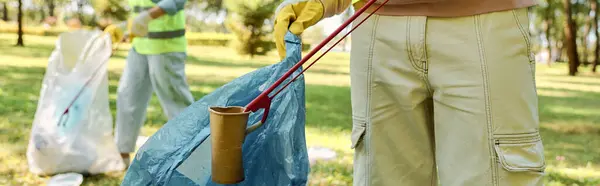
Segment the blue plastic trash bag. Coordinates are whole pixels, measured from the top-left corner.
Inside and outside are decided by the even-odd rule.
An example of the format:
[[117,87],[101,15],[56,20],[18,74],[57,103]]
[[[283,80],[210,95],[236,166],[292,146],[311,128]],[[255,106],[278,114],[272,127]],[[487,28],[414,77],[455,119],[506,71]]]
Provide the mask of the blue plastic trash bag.
[[[289,33],[285,36],[287,52],[287,56],[282,62],[258,69],[242,76],[226,84],[194,103],[177,116],[169,121],[146,142],[138,151],[121,185],[219,185],[211,181],[210,175],[211,167],[211,148],[208,107],[213,106],[245,106],[249,103],[276,81],[301,59],[301,42],[298,36]],[[237,185],[258,186],[306,185],[309,171],[309,163],[305,138],[305,83],[302,75],[292,83],[272,100],[270,112],[265,124],[247,136],[243,145],[243,164],[245,175],[245,180]],[[249,126],[261,120],[264,109],[251,114],[248,122]],[[297,75],[302,69],[298,69],[292,76]],[[290,78],[279,87],[280,88],[292,78]]]

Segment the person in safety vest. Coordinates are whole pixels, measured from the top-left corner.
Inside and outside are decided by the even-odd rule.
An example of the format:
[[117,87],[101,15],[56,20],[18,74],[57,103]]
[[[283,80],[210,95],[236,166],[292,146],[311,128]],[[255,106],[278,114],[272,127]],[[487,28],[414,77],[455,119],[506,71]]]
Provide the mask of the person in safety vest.
[[[352,41],[350,65],[351,95],[353,125],[351,136],[351,146],[355,151],[353,181],[354,186],[419,186],[430,185],[459,186],[482,186],[486,185],[505,186],[527,186],[542,185],[545,168],[544,149],[539,131],[538,106],[534,76],[535,68],[528,29],[529,21],[527,9],[537,4],[535,0],[391,0],[352,33]],[[276,45],[281,58],[285,56],[284,36],[288,31],[298,35],[321,20],[341,13],[352,5],[351,0],[287,0],[277,8],[274,30]],[[354,22],[355,26],[385,0],[379,0]],[[362,7],[368,0],[354,1],[355,11]]]
[[124,31],[128,29],[130,38],[132,38],[132,47],[129,52],[124,70],[119,83],[117,98],[116,128],[115,135],[117,145],[122,157],[127,164],[130,162],[130,153],[134,152],[137,138],[146,117],[146,108],[153,92],[155,92],[166,115],[169,119],[174,117],[194,101],[186,79],[185,68],[187,41],[185,37],[185,15],[183,10],[186,0],[128,0],[131,11],[130,21],[116,25],[108,26],[104,31],[110,33],[114,42],[118,42]]

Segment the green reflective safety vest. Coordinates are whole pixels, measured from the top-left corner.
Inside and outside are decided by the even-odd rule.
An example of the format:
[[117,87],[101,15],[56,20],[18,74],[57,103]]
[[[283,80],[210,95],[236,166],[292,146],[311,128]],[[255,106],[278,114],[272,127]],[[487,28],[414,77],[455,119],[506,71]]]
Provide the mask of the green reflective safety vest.
[[[185,18],[184,11],[181,10],[174,15],[170,15],[166,14],[156,19],[150,21],[148,25],[148,34],[144,37],[137,37],[132,40],[132,45],[138,53],[146,55],[158,54],[174,52],[186,52],[187,46],[187,41],[185,37]],[[134,19],[139,13],[150,9],[157,5],[151,0],[129,0],[129,5],[132,11],[129,15]]]

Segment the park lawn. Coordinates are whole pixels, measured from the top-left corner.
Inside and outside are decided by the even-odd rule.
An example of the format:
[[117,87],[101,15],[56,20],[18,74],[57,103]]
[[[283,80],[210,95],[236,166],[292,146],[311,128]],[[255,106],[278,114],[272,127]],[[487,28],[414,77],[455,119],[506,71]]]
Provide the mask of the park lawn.
[[[589,184],[585,179],[600,180],[600,76],[589,73],[587,68],[582,68],[582,75],[575,77],[565,76],[566,67],[560,63],[551,67],[538,64],[537,81],[540,104],[541,131],[544,142],[549,174],[547,181],[552,185]],[[48,178],[28,174],[27,161],[25,156],[31,125],[36,108],[40,87],[48,57],[53,49],[56,37],[33,36],[25,35],[25,48],[13,48],[14,34],[0,34],[0,114],[0,185],[42,185]],[[351,185],[352,177],[352,152],[350,148],[351,114],[349,82],[348,55],[341,53],[330,53],[306,73],[307,91],[307,121],[306,126],[307,142],[309,146],[320,146],[334,149],[339,154],[335,160],[328,162],[320,162],[312,167],[310,181],[311,185]],[[278,61],[274,54],[251,59],[234,55],[234,51],[228,48],[220,47],[190,46],[186,71],[194,97],[198,99],[231,80],[255,69]],[[122,45],[116,55],[112,57],[109,67],[110,104],[114,115],[115,110],[116,90],[127,52],[127,45]],[[150,104],[146,123],[142,130],[142,135],[150,136],[166,122],[157,99],[153,97]],[[123,176],[122,172],[85,178],[84,185],[118,185]],[[556,157],[565,157],[560,162]]]

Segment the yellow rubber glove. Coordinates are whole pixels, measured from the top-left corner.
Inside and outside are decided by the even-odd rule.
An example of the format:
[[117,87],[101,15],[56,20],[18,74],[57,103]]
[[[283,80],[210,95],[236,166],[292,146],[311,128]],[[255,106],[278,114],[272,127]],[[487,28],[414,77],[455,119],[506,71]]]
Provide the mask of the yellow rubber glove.
[[119,24],[113,24],[108,26],[104,29],[104,33],[106,33],[110,35],[111,39],[113,44],[116,43],[120,42],[123,38],[124,36],[124,32],[126,28],[126,25],[123,23]]
[[124,23],[122,24],[125,24],[125,28],[126,32],[125,35],[129,41],[130,42],[132,42],[135,37],[139,37],[132,33],[132,30],[131,32],[133,25],[133,19],[129,19]]
[[149,22],[153,19],[149,11],[145,11],[140,13],[131,21],[131,33],[137,36],[146,36],[148,32],[148,26]]
[[274,37],[278,53],[281,59],[285,58],[286,54],[284,37],[288,30],[295,35],[301,35],[304,31],[306,29],[314,25],[323,19],[343,12],[350,5],[352,0],[289,0],[284,2],[277,8],[274,26]]
[[126,29],[127,27],[127,30],[129,38],[128,38],[130,42],[133,42],[133,39],[138,36],[136,36],[131,32],[133,23],[133,20],[132,19],[128,19]]

